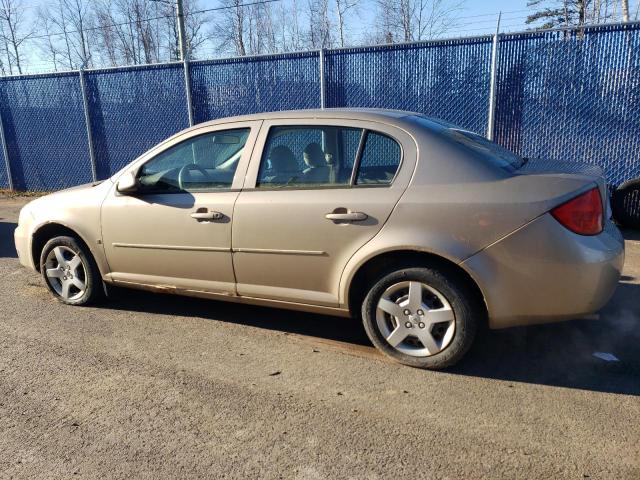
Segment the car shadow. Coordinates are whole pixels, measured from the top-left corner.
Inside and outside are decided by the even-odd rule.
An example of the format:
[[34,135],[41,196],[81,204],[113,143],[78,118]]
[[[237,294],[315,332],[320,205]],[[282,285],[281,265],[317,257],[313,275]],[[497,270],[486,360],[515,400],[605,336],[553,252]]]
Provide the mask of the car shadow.
[[[640,285],[622,280],[612,300],[600,313],[600,319],[582,319],[550,324],[481,332],[469,353],[460,363],[450,370],[451,373],[510,381],[640,396],[640,391],[640,305],[636,300],[640,294]],[[604,360],[593,354],[613,354],[612,360]]]
[[158,314],[192,317],[243,325],[252,327],[356,345],[372,347],[360,323],[353,319],[244,304],[190,297],[184,302],[184,297],[139,290],[116,288],[114,296],[103,304],[103,308]]
[[8,222],[4,220],[0,220],[0,258],[17,258],[17,254],[15,248],[13,240],[13,235],[14,231],[17,226],[17,223]]
[[[640,340],[640,308],[628,308],[640,294],[640,285],[621,282],[616,295],[599,320],[577,320],[545,325],[515,328],[495,331],[485,330],[480,332],[473,347],[459,364],[446,371],[451,374],[480,377],[512,382],[519,382],[631,395],[640,395],[640,349],[636,348]],[[322,315],[199,299],[191,299],[187,302],[179,301],[173,296],[140,291],[121,290],[114,301],[104,304],[109,308],[161,314],[197,317],[310,337],[310,342],[320,348],[328,341],[346,353],[360,355],[364,352],[383,358],[380,354],[375,353],[359,321]],[[608,362],[592,355],[597,352],[614,354],[619,361]]]

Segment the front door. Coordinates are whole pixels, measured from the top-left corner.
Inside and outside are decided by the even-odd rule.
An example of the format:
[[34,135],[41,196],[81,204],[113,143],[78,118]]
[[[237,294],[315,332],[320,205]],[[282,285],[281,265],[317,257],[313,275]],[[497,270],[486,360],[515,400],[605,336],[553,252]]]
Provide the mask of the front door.
[[260,122],[244,122],[225,126],[207,127],[186,133],[184,138],[175,139],[168,148],[131,167],[138,179],[138,192],[131,194],[120,194],[114,189],[102,206],[102,225],[103,243],[113,281],[235,295],[235,281],[231,256],[231,230],[234,204],[241,186]]
[[406,187],[415,164],[416,150],[412,139],[402,131],[383,130],[380,124],[323,120],[304,126],[292,122],[280,121],[264,122],[247,176],[245,187],[238,198],[234,212],[233,237],[234,264],[238,295],[318,305],[338,306],[338,286],[344,268],[351,256],[381,229]]

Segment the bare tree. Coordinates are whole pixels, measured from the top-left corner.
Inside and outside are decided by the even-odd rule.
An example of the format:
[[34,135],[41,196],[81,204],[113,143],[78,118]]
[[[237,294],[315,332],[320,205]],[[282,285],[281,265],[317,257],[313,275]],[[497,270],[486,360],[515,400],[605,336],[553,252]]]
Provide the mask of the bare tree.
[[235,54],[239,56],[243,56],[247,55],[247,49],[245,46],[245,36],[246,14],[245,9],[241,6],[242,0],[224,0],[221,4],[227,8],[221,12],[221,19],[214,27],[214,35],[220,38],[221,44],[223,48],[231,44],[234,46]]
[[[103,0],[94,6],[98,55],[111,64],[142,64],[176,60],[180,58],[180,49],[178,43],[178,29],[174,5],[170,2],[158,2],[151,0]],[[207,21],[207,17],[192,11],[197,10],[194,0],[184,2],[187,53],[191,56],[208,38],[203,32]]]
[[276,18],[270,4],[258,4],[249,6],[249,20],[252,27],[251,31],[250,54],[259,54],[276,53],[282,50],[277,38],[276,31],[278,30]]
[[[225,9],[209,14],[200,11],[197,0],[184,0],[187,50],[193,58],[203,45],[209,45],[214,56],[231,53],[238,56],[347,46],[355,40],[349,32],[354,16],[358,15],[364,5],[374,6],[376,10],[370,25],[365,26],[363,36],[357,41],[368,43],[391,43],[432,39],[455,29],[465,0],[282,0],[277,3],[253,3],[246,0],[219,0]],[[42,4],[37,10],[36,23],[39,32],[37,44],[33,44],[41,57],[55,69],[85,66],[136,64],[176,60],[180,58],[174,0],[51,0]],[[629,0],[527,0],[532,12],[526,21],[534,28],[582,25],[638,17],[639,10],[629,11]],[[0,0],[0,72],[23,72],[26,55],[24,42],[32,36],[33,24],[23,15],[22,0]]]
[[308,46],[313,49],[326,48],[333,46],[333,40],[331,35],[332,29],[332,24],[330,16],[329,4],[329,0],[308,0],[307,2],[309,27],[308,32]]
[[11,75],[13,71],[14,64],[19,74],[23,74],[21,53],[20,51],[23,43],[33,35],[33,26],[28,24],[24,13],[25,11],[22,0],[0,0],[0,21],[2,24],[0,31],[0,39],[4,45],[4,49],[7,56],[7,64]]
[[457,21],[457,17],[464,4],[464,0],[377,0],[378,11],[375,40],[386,43],[417,41],[434,38],[444,33],[454,27]]
[[358,7],[359,3],[359,0],[335,0],[336,13],[339,31],[339,43],[341,47],[345,47],[345,31],[346,17],[349,11]]
[[116,0],[111,2],[105,1],[96,8],[97,14],[103,26],[100,31],[104,37],[101,43],[105,45],[112,44],[115,51],[109,54],[122,57],[126,63],[133,64],[158,62],[160,59],[158,45],[160,41],[158,30],[150,19],[165,15],[172,15],[170,6],[164,6],[145,0]]
[[[199,48],[206,42],[211,39],[211,33],[205,28],[209,22],[209,18],[206,14],[198,12],[198,5],[197,0],[183,0],[184,13],[185,19],[185,30],[187,55],[191,58],[195,56]],[[169,52],[169,60],[180,60],[180,51],[178,43],[178,27],[174,7],[169,6],[172,13],[167,12],[166,17],[167,35],[171,46]]]
[[285,8],[284,2],[280,4],[281,14],[280,12],[281,23],[285,32],[283,42],[283,50],[289,50],[298,51],[304,49],[304,38],[303,27],[300,25],[301,17],[298,0],[290,0],[289,8]]
[[89,30],[93,27],[93,13],[90,8],[92,4],[85,0],[58,0],[55,5],[55,8],[51,7],[49,11],[51,24],[56,26],[62,37],[63,47],[59,49],[61,57],[65,57],[65,61],[71,69],[81,66],[87,67],[92,65]]
[[[5,40],[5,31],[4,22],[0,22],[0,48],[1,52],[0,61],[0,65],[1,71],[3,75],[12,74],[12,66],[11,55],[9,49],[9,44]],[[5,65],[5,61],[2,59],[6,59],[6,67]]]
[[120,60],[119,47],[119,39],[113,23],[112,17],[108,8],[103,8],[103,5],[98,5],[95,12],[96,18],[96,32],[98,51],[103,63],[106,63],[111,66],[117,66]]
[[153,63],[159,60],[156,56],[156,44],[157,40],[153,26],[147,19],[152,17],[152,7],[144,0],[133,0],[132,6],[134,25],[136,34],[140,60],[146,63]]
[[417,40],[430,39],[441,35],[455,28],[458,20],[458,15],[462,11],[464,4],[464,0],[416,0],[416,17],[414,21],[416,26]]
[[[540,29],[547,28],[552,28],[560,26],[570,26],[579,27],[588,24],[602,23],[620,20],[617,8],[618,6],[618,0],[529,0],[527,5],[534,10],[527,18],[526,23]],[[624,8],[621,8],[623,14],[624,16]]]
[[73,69],[74,65],[72,54],[71,43],[68,31],[69,30],[65,14],[65,10],[61,1],[58,0],[56,12],[56,16],[52,16],[53,23],[62,29],[63,38],[66,56],[66,61],[69,67]]
[[394,4],[393,0],[377,0],[377,7],[375,29],[373,32],[369,32],[365,38],[365,43],[382,43],[391,44],[402,40],[398,40],[395,36],[396,25]]
[[220,39],[220,48],[228,50],[231,46],[235,55],[241,56],[268,53],[275,53],[281,50],[286,39],[286,31],[278,21],[278,14],[285,14],[281,9],[273,10],[270,4],[259,4],[247,5],[241,0],[226,0],[224,4],[227,8],[219,13],[221,19],[214,26],[214,36]]
[[[206,27],[210,20],[209,16],[205,13],[198,12],[199,9],[197,0],[183,0],[184,7],[186,34],[187,50],[189,57],[195,56],[196,53],[202,45],[211,39],[211,35],[207,31]],[[174,14],[171,18],[174,23],[178,23]]]
[[42,41],[39,46],[45,57],[47,58],[52,62],[54,71],[57,71],[59,60],[59,49],[56,45],[54,39],[56,35],[55,26],[51,18],[52,16],[49,5],[42,5],[38,7],[36,14],[36,27],[43,35]]

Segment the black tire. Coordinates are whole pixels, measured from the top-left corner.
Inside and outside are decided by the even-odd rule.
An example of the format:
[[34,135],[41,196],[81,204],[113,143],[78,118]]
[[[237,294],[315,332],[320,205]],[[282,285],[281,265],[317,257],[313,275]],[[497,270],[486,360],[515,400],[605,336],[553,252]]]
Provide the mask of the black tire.
[[[385,275],[372,286],[366,296],[362,306],[362,314],[364,327],[369,338],[375,346],[386,355],[403,364],[413,367],[436,370],[447,368],[455,364],[464,356],[471,346],[475,337],[477,329],[485,317],[484,307],[480,302],[475,291],[468,285],[468,281],[456,272],[447,269],[429,268],[402,268]],[[376,312],[379,300],[387,289],[397,284],[408,281],[416,281],[435,289],[443,295],[450,305],[453,311],[455,328],[453,337],[448,345],[436,354],[420,357],[409,355],[398,350],[387,342],[379,328],[376,318]]]
[[611,202],[614,219],[621,225],[629,228],[640,229],[640,179],[635,179],[622,183],[613,193]]
[[[45,245],[41,253],[40,260],[40,271],[46,286],[56,299],[61,302],[70,305],[75,305],[79,306],[92,304],[103,298],[104,294],[103,283],[97,266],[90,252],[84,243],[75,238],[68,236],[61,236],[50,239]],[[80,294],[81,290],[77,289],[76,295],[69,298],[63,298],[56,288],[53,284],[57,279],[50,279],[47,274],[47,260],[51,252],[57,247],[63,247],[69,255],[71,250],[80,257],[84,274],[80,276],[80,280],[84,281],[85,287],[83,293]]]

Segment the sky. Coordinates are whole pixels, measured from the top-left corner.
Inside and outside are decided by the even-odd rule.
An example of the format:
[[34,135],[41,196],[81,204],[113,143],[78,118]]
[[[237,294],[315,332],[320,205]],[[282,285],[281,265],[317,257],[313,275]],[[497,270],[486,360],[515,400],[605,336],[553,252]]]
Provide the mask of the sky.
[[499,12],[503,12],[501,22],[504,28],[521,30],[526,29],[525,20],[530,9],[527,8],[527,0],[471,0],[466,3],[464,11],[461,16],[468,16],[473,18],[464,19],[471,25],[468,25],[469,30],[477,28],[485,29],[479,33],[483,33],[488,28],[494,31],[496,24],[496,18]]
[[[495,32],[498,13],[502,11],[501,32],[509,32],[525,30],[530,27],[525,23],[527,15],[532,11],[527,6],[527,0],[465,0],[458,15],[459,19],[457,26],[444,34],[445,38],[490,34]],[[368,8],[376,0],[361,0],[361,6],[356,16],[351,20],[350,33],[356,44],[363,44],[367,32],[365,27],[373,22],[374,8]],[[51,70],[47,63],[41,56],[40,50],[31,46],[24,52],[30,65],[29,70],[34,72]],[[35,15],[38,6],[45,4],[48,0],[23,0],[24,8],[27,15]],[[220,0],[198,0],[198,7],[202,9],[220,6]],[[630,9],[633,15],[640,0],[630,0]],[[206,50],[200,58],[206,58],[210,56]],[[208,51],[214,51],[218,49],[212,44]]]

